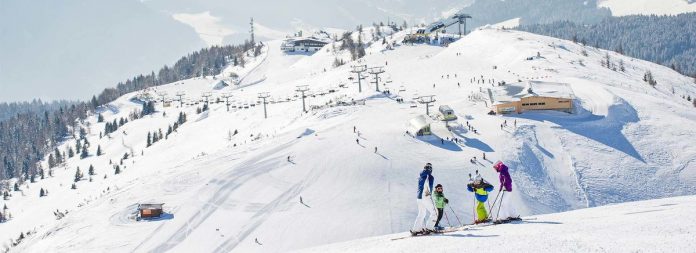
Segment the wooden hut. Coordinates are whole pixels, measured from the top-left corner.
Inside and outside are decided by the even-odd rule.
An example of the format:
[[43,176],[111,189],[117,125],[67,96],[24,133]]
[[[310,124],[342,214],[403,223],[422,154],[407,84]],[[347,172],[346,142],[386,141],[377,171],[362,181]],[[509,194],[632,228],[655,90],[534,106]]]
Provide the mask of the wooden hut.
[[163,213],[163,203],[160,204],[156,203],[148,203],[144,204],[139,204],[138,206],[138,210],[140,218],[159,218]]

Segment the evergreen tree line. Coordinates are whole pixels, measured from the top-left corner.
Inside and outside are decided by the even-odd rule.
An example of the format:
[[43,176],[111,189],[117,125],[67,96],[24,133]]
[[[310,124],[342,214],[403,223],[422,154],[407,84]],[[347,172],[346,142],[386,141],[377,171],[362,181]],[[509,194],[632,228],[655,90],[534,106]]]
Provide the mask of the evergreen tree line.
[[[91,112],[95,112],[98,107],[114,100],[124,94],[150,87],[173,82],[198,76],[219,74],[226,63],[242,64],[244,53],[255,46],[248,42],[241,45],[215,46],[198,51],[181,58],[172,67],[164,66],[157,73],[153,72],[147,75],[140,75],[119,84],[114,88],[107,88],[98,95],[93,96],[91,100],[86,102],[77,101],[73,102],[65,101],[46,103],[36,100],[31,102],[11,103],[0,103],[0,180],[18,178],[21,183],[38,175],[41,169],[40,161],[50,153],[54,156],[54,165],[62,163],[67,156],[82,155],[83,145],[77,152],[71,148],[65,153],[55,149],[59,143],[70,138],[78,139],[78,127],[87,117]],[[105,130],[105,134],[116,131],[118,127],[126,123],[127,118],[120,121],[110,122]],[[60,159],[56,158],[57,152],[61,155]]]
[[166,65],[160,69],[156,74],[153,70],[150,74],[144,75],[139,75],[123,82],[118,83],[116,87],[104,89],[99,95],[92,98],[91,103],[95,106],[103,105],[114,100],[124,94],[140,90],[151,87],[178,81],[199,76],[214,75],[220,73],[226,64],[243,65],[244,53],[249,50],[255,48],[251,43],[246,42],[241,45],[213,46],[190,54],[181,58],[171,67]]
[[146,143],[146,147],[149,147],[155,143],[163,139],[167,139],[170,134],[177,130],[179,126],[186,122],[186,114],[182,112],[181,111],[176,121],[172,124],[168,126],[166,133],[166,136],[163,132],[161,128],[157,131],[151,131],[153,132],[148,131],[147,136]]
[[49,102],[44,102],[40,99],[35,99],[30,102],[13,102],[9,103],[5,102],[0,103],[0,121],[3,121],[9,119],[14,116],[21,113],[25,113],[29,112],[40,113],[44,111],[53,111],[57,110],[61,108],[66,108],[79,102],[75,101],[61,100]]
[[601,22],[591,25],[587,25],[566,21],[560,21],[547,24],[537,24],[518,27],[519,30],[570,40],[587,45],[618,52],[633,57],[668,66],[681,73],[687,75],[696,76],[696,13],[688,13],[674,16],[639,15],[620,17],[610,17]]

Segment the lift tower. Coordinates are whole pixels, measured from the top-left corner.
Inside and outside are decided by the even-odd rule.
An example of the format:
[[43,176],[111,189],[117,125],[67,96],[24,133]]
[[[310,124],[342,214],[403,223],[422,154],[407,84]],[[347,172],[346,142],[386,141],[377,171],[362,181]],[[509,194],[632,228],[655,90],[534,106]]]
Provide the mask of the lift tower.
[[383,68],[384,67],[371,67],[369,71],[370,74],[374,75],[374,82],[376,87],[376,91],[379,92],[380,92],[379,85],[379,75],[384,73],[385,72]]
[[305,105],[305,101],[306,95],[305,97],[305,92],[309,91],[309,89],[308,85],[300,85],[299,87],[298,85],[296,91],[301,93],[302,97],[302,104],[303,112],[307,112]]

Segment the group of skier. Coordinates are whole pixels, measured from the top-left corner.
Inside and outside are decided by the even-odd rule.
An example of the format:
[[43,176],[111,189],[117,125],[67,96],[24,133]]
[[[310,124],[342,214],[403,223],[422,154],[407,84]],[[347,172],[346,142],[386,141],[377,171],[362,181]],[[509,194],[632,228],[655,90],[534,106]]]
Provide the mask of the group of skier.
[[[482,178],[477,170],[475,178],[470,177],[470,181],[467,185],[467,191],[474,193],[475,200],[474,224],[489,222],[502,223],[519,219],[519,217],[510,201],[512,189],[512,181],[506,165],[499,161],[493,165],[493,169],[498,173],[500,185],[498,189],[498,193],[492,205],[487,208],[486,203],[489,199],[489,193],[493,191],[495,187]],[[442,185],[438,184],[433,188],[435,179],[433,175],[433,168],[431,163],[427,163],[424,167],[419,176],[417,197],[418,215],[412,229],[410,230],[412,235],[421,234],[426,234],[444,230],[440,223],[442,218],[445,213],[445,206],[449,205],[449,201],[444,194],[444,189]],[[493,209],[496,209],[497,204],[497,211],[494,213]],[[427,214],[429,219],[425,220]]]

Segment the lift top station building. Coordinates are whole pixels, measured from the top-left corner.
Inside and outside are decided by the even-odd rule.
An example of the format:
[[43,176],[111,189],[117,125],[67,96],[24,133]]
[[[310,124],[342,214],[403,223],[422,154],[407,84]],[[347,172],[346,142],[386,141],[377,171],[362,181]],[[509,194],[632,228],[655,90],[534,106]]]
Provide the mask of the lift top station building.
[[315,37],[291,37],[293,38],[288,38],[284,40],[281,46],[281,50],[287,53],[290,52],[315,52],[319,50],[330,42],[328,39],[324,39]]
[[523,111],[538,110],[554,110],[572,113],[573,109],[573,104],[575,96],[569,85],[565,83],[558,83],[535,81],[525,81],[527,82],[514,83],[488,89],[493,111],[498,114],[517,113],[522,113]]

